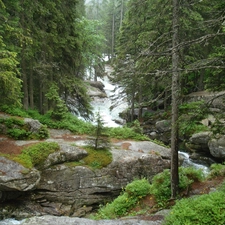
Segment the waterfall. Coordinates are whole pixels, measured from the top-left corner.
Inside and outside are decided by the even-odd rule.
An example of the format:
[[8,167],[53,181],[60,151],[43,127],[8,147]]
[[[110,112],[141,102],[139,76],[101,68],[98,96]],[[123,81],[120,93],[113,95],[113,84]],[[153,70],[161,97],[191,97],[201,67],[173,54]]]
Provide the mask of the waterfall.
[[184,159],[182,166],[185,167],[193,167],[197,169],[201,169],[202,170],[204,174],[208,174],[209,172],[209,167],[202,164],[195,163],[193,160],[191,160],[188,153],[179,151],[179,155],[181,155]]
[[[121,98],[120,94],[122,90],[122,88],[114,84],[110,81],[109,76],[112,71],[112,68],[106,64],[105,69],[106,75],[102,78],[98,78],[98,81],[101,81],[104,85],[104,90],[107,96],[106,98],[102,98],[96,97],[93,100],[91,104],[93,108],[93,112],[95,115],[98,111],[103,121],[105,126],[112,127],[118,127],[125,122],[119,117],[119,113],[125,110],[128,106],[127,102]],[[116,105],[118,106],[116,107],[111,107],[115,104],[114,99],[117,99],[115,100],[121,104]]]

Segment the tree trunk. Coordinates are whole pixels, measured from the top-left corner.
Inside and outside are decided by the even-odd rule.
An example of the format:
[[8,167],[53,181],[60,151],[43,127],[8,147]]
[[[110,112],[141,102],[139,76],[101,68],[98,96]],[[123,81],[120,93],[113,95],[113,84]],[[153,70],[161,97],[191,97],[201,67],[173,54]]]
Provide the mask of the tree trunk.
[[121,5],[120,18],[120,29],[122,27],[123,17],[124,5],[123,0],[122,0]]
[[172,32],[173,30],[172,45],[173,49],[172,50],[172,66],[173,70],[172,75],[172,120],[171,141],[171,199],[175,199],[177,197],[178,191],[179,178],[178,169],[178,113],[179,91],[179,71],[178,67],[179,67],[178,39],[178,30],[179,14],[178,16],[179,11],[179,7],[178,0],[173,0],[173,19]]
[[33,70],[31,67],[30,71],[29,84],[29,93],[30,107],[32,109],[34,109],[34,95],[33,97],[34,93],[33,80]]
[[[22,59],[21,66],[22,71],[23,85],[23,95],[24,93],[23,100],[23,108],[26,110],[28,110],[29,105],[28,96],[28,88],[27,77],[26,72],[24,59]],[[23,49],[25,48],[23,46],[22,52],[22,56],[24,51]]]
[[112,20],[112,36],[111,51],[111,56],[113,59],[114,55],[114,44],[115,30],[115,16],[113,11]]

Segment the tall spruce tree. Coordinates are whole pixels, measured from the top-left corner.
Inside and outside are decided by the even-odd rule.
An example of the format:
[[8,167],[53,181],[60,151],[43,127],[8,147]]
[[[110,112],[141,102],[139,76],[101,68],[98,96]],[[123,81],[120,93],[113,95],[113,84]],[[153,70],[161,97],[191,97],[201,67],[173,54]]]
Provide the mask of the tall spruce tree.
[[22,81],[20,78],[20,74],[18,68],[18,64],[19,64],[18,60],[17,55],[20,49],[20,48],[15,44],[20,41],[20,32],[17,25],[18,21],[17,13],[18,5],[18,1],[0,1],[0,15],[1,13],[0,19],[1,23],[0,24],[0,96],[1,94],[0,103],[1,105],[6,104],[6,105],[21,106],[21,96],[22,98],[21,87]]

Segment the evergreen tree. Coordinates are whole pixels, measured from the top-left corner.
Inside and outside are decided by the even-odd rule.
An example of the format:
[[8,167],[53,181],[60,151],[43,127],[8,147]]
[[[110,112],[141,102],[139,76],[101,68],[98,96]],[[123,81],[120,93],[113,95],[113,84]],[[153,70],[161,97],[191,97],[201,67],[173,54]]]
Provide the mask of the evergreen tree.
[[99,112],[97,112],[95,119],[95,123],[94,136],[90,138],[89,139],[88,144],[95,147],[93,148],[96,149],[102,149],[109,148],[110,146],[110,142],[109,137],[105,134],[106,128],[104,127],[104,123]]
[[[0,1],[0,11],[1,15],[0,20],[1,20],[0,27],[0,93],[1,97],[0,102],[1,106],[3,104],[19,106],[21,105],[21,99],[22,95],[21,90],[21,84],[22,82],[20,78],[20,74],[18,68],[19,63],[17,57],[17,53],[18,49],[15,48],[12,42],[14,42],[18,40],[17,36],[19,36],[19,33],[17,29],[13,27],[17,22],[17,18],[13,18],[13,15],[15,12],[9,10],[5,4],[5,2]],[[14,6],[17,6],[17,1],[14,1]],[[11,1],[7,3],[12,3]]]

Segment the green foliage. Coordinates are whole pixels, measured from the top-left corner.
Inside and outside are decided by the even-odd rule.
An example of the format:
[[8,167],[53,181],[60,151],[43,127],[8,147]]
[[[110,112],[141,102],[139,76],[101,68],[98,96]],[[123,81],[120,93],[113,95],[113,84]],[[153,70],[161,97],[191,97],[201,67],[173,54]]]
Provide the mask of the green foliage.
[[5,125],[7,129],[6,128],[7,135],[8,135],[13,138],[18,140],[35,139],[44,139],[50,136],[46,125],[42,125],[39,130],[38,132],[30,132],[26,126],[24,121],[22,118],[12,117],[5,118],[0,118],[0,123],[1,123]]
[[124,127],[116,127],[108,129],[107,134],[109,134],[109,136],[113,138],[124,139],[128,139],[141,140],[139,141],[144,140],[142,141],[146,140],[149,140],[149,138],[142,134],[136,133],[132,128]]
[[97,213],[94,217],[96,219],[113,219],[118,217],[119,216],[123,216],[127,214],[129,210],[137,204],[140,199],[148,194],[149,194],[149,190],[150,186],[149,182],[145,179],[141,179],[143,180],[135,180],[131,183],[126,186],[123,192],[123,193],[112,202],[103,207],[100,208]]
[[93,134],[94,136],[89,138],[88,143],[88,145],[93,146],[96,150],[99,149],[104,149],[110,147],[110,141],[108,137],[105,132],[106,130],[105,126],[104,128],[104,123],[101,117],[99,111],[96,115],[95,125],[93,130]]
[[131,183],[130,183],[125,187],[125,191],[130,195],[128,196],[132,196],[136,197],[141,198],[145,196],[150,193],[150,186],[151,186],[147,179],[144,178],[140,180],[135,180]]
[[205,126],[197,121],[190,120],[189,118],[180,117],[179,120],[180,121],[179,126],[179,133],[180,137],[185,137],[183,138],[187,139],[192,135],[195,133],[197,133],[205,131],[209,131],[209,128]]
[[[171,188],[170,171],[168,170],[164,170],[163,172],[158,174],[154,176],[150,190],[151,194],[155,196],[157,202],[160,207],[166,207],[167,203],[171,196]],[[202,171],[203,170],[197,170],[193,168],[186,168],[180,167],[179,170],[179,187],[180,191],[185,190],[189,185],[195,181],[201,181],[204,179],[204,175]]]
[[137,120],[136,120],[132,123],[132,125],[133,123],[132,128],[134,131],[135,132],[138,134],[143,134],[143,128],[141,126],[140,122]]
[[[19,73],[18,66],[19,62],[17,60],[17,53],[15,52],[10,51],[6,49],[6,45],[3,42],[1,34],[0,35],[0,87],[1,85],[0,94],[1,98],[0,101],[0,105],[5,104],[17,106],[21,106],[21,99],[22,95],[21,90],[21,86],[22,81],[19,77]],[[7,20],[6,18],[2,20]]]
[[35,135],[37,135],[37,139],[45,139],[49,137],[49,133],[48,129],[46,125],[42,125],[40,129],[39,130],[38,134]]
[[224,203],[225,195],[225,191],[217,191],[212,193],[203,195],[199,197],[184,199],[176,202],[176,205],[172,209],[169,215],[165,219],[165,225],[193,225],[191,224],[200,225],[221,225],[225,224],[225,201]]
[[225,115],[219,116],[215,115],[216,120],[215,121],[212,125],[210,130],[214,135],[219,134],[224,135],[225,133],[225,127],[223,122],[224,116]]
[[14,128],[12,129],[8,129],[7,131],[7,135],[8,135],[14,139],[19,140],[24,140],[28,139],[28,138],[30,134],[30,132],[27,132],[27,131],[23,129]]
[[52,112],[50,111],[48,112],[44,115],[39,114],[38,112],[33,110],[29,110],[28,112],[31,117],[38,120],[43,124],[47,125],[49,127],[47,128],[62,129],[67,129],[74,133],[79,134],[93,134],[93,131],[94,127],[91,123],[78,119],[77,116],[73,115],[72,114],[68,112],[69,113],[64,114],[63,119],[59,120],[53,120],[52,117]]
[[89,166],[94,169],[101,169],[102,167],[106,167],[108,165],[112,162],[112,155],[110,151],[106,149],[98,149],[98,151],[90,147],[85,147],[85,150],[89,153],[87,154],[89,155],[82,159],[83,165],[85,165]]
[[179,133],[181,137],[187,138],[191,136],[192,134],[197,133],[203,131],[207,131],[208,129],[207,127],[200,123],[201,120],[205,118],[206,118],[208,111],[203,101],[199,101],[197,102],[193,102],[182,104],[179,108],[180,115],[179,120]]
[[212,164],[210,167],[210,172],[208,176],[210,177],[208,178],[211,178],[219,176],[225,176],[225,165],[221,164]]
[[48,94],[47,92],[46,96],[51,102],[52,108],[50,110],[52,119],[58,120],[62,120],[65,116],[68,111],[68,110],[64,102],[60,97],[58,93],[59,91],[59,89],[55,83],[54,84],[53,83],[49,89]]
[[35,167],[41,168],[42,165],[47,158],[49,154],[54,153],[54,152],[59,150],[59,146],[57,143],[51,142],[40,142],[42,143],[35,144],[24,149],[23,149],[21,154],[15,157],[14,156],[14,160],[20,163],[26,167],[29,168]]
[[8,117],[10,118],[1,119],[1,123],[4,123],[5,124],[7,128],[12,128],[16,125],[20,126],[24,126],[25,123],[24,123],[23,119],[19,119],[15,117]]
[[25,117],[29,117],[28,113],[23,109],[19,107],[17,107],[6,105],[0,105],[0,111],[2,111],[11,115],[16,116]]

